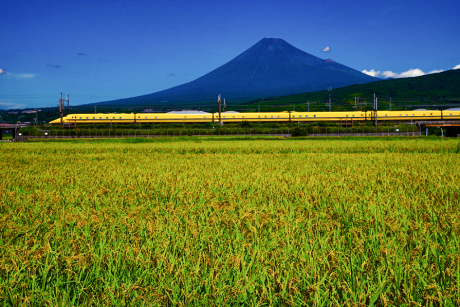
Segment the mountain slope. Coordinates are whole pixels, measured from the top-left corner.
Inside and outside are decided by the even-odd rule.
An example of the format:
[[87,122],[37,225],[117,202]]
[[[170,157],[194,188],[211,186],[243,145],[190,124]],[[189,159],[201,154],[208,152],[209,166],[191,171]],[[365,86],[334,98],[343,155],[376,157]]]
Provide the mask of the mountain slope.
[[[439,104],[456,104],[460,103],[460,69],[455,70],[449,70],[444,72],[431,74],[418,77],[406,78],[383,80],[365,84],[357,84],[333,89],[332,96],[334,103],[353,101],[355,96],[357,96],[368,101],[372,101],[374,92],[379,100],[388,102],[391,96],[393,102],[400,103],[410,101],[416,102],[422,104],[434,103]],[[261,100],[255,100],[244,104],[245,108],[252,105],[281,106],[289,104],[305,104],[306,101],[327,101],[329,93],[326,91],[319,91],[317,92],[308,92],[300,94],[289,95]]]
[[215,101],[219,92],[228,100],[240,100],[269,97],[321,90],[331,86],[335,88],[352,84],[372,82],[380,79],[371,77],[356,70],[330,60],[323,60],[294,47],[281,39],[265,38],[229,62],[201,77],[191,82],[151,94],[130,98],[106,102],[106,104],[150,104],[165,101],[172,103],[199,102]]

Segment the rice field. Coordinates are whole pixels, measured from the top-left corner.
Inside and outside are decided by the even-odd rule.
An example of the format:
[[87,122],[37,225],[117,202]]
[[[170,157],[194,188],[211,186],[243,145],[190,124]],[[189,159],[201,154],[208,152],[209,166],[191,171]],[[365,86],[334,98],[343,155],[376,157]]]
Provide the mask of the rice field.
[[133,139],[82,141],[0,143],[0,306],[460,306],[460,143],[456,139],[422,138],[356,139],[196,138]]

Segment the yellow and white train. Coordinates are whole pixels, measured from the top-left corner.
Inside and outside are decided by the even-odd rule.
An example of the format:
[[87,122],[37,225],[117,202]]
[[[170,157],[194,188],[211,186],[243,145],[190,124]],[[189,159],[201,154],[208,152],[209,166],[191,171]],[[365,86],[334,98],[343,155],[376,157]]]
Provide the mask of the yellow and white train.
[[[399,111],[380,111],[320,112],[273,112],[249,113],[225,112],[221,113],[221,122],[226,123],[247,121],[252,122],[313,122],[322,121],[333,122],[356,121],[409,121],[432,120],[456,120],[460,119],[460,109],[453,109],[451,110],[437,111],[429,110]],[[139,124],[156,123],[219,123],[219,113],[207,113],[199,111],[195,113],[190,112],[162,113],[147,113],[125,114],[112,113],[84,114],[70,114],[62,118],[62,123],[67,124],[104,124],[135,123]],[[61,124],[61,118],[49,122],[51,124]]]

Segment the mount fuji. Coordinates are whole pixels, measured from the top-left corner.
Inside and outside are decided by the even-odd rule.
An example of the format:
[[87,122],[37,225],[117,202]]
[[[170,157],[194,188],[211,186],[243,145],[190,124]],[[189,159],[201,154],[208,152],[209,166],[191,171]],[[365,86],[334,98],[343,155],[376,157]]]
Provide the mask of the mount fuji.
[[329,59],[322,59],[307,53],[291,45],[282,39],[270,38],[264,38],[232,60],[205,75],[190,82],[164,90],[150,94],[129,98],[109,101],[98,103],[100,105],[151,105],[169,103],[167,104],[179,105],[183,104],[190,105],[194,103],[215,102],[219,93],[229,101],[236,100],[240,101],[324,90],[330,86],[334,88],[355,84],[361,84],[380,80]]

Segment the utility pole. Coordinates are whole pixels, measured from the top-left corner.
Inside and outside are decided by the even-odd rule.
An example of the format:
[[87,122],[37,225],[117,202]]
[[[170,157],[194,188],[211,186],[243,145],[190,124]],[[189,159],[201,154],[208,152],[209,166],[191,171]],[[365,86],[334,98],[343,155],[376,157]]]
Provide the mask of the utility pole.
[[392,101],[390,96],[390,104],[389,109],[391,112],[392,108]]
[[[260,128],[260,116],[257,118],[259,118],[258,125]],[[260,105],[258,105],[258,111],[260,114]]]
[[94,112],[96,115],[96,106],[94,106],[95,111]]
[[69,113],[69,95],[66,94],[67,106],[67,116]]
[[309,100],[307,106],[308,104],[308,112],[310,112],[309,104]]
[[218,97],[218,104],[219,120],[219,125],[222,125],[221,118],[221,94],[219,94]]
[[60,119],[60,123],[62,127],[63,124],[63,104],[62,93],[60,93],[59,107]]
[[330,87],[328,88],[329,96],[329,112],[331,112],[331,96],[332,88]]
[[63,125],[63,119],[64,107],[64,103],[65,101],[69,102],[68,96],[67,99],[63,99],[62,97],[62,93],[60,93],[59,107],[60,117],[60,122],[62,127]]
[[375,94],[374,92],[374,110],[375,126],[376,130],[377,128],[377,117],[378,103],[378,99]]

